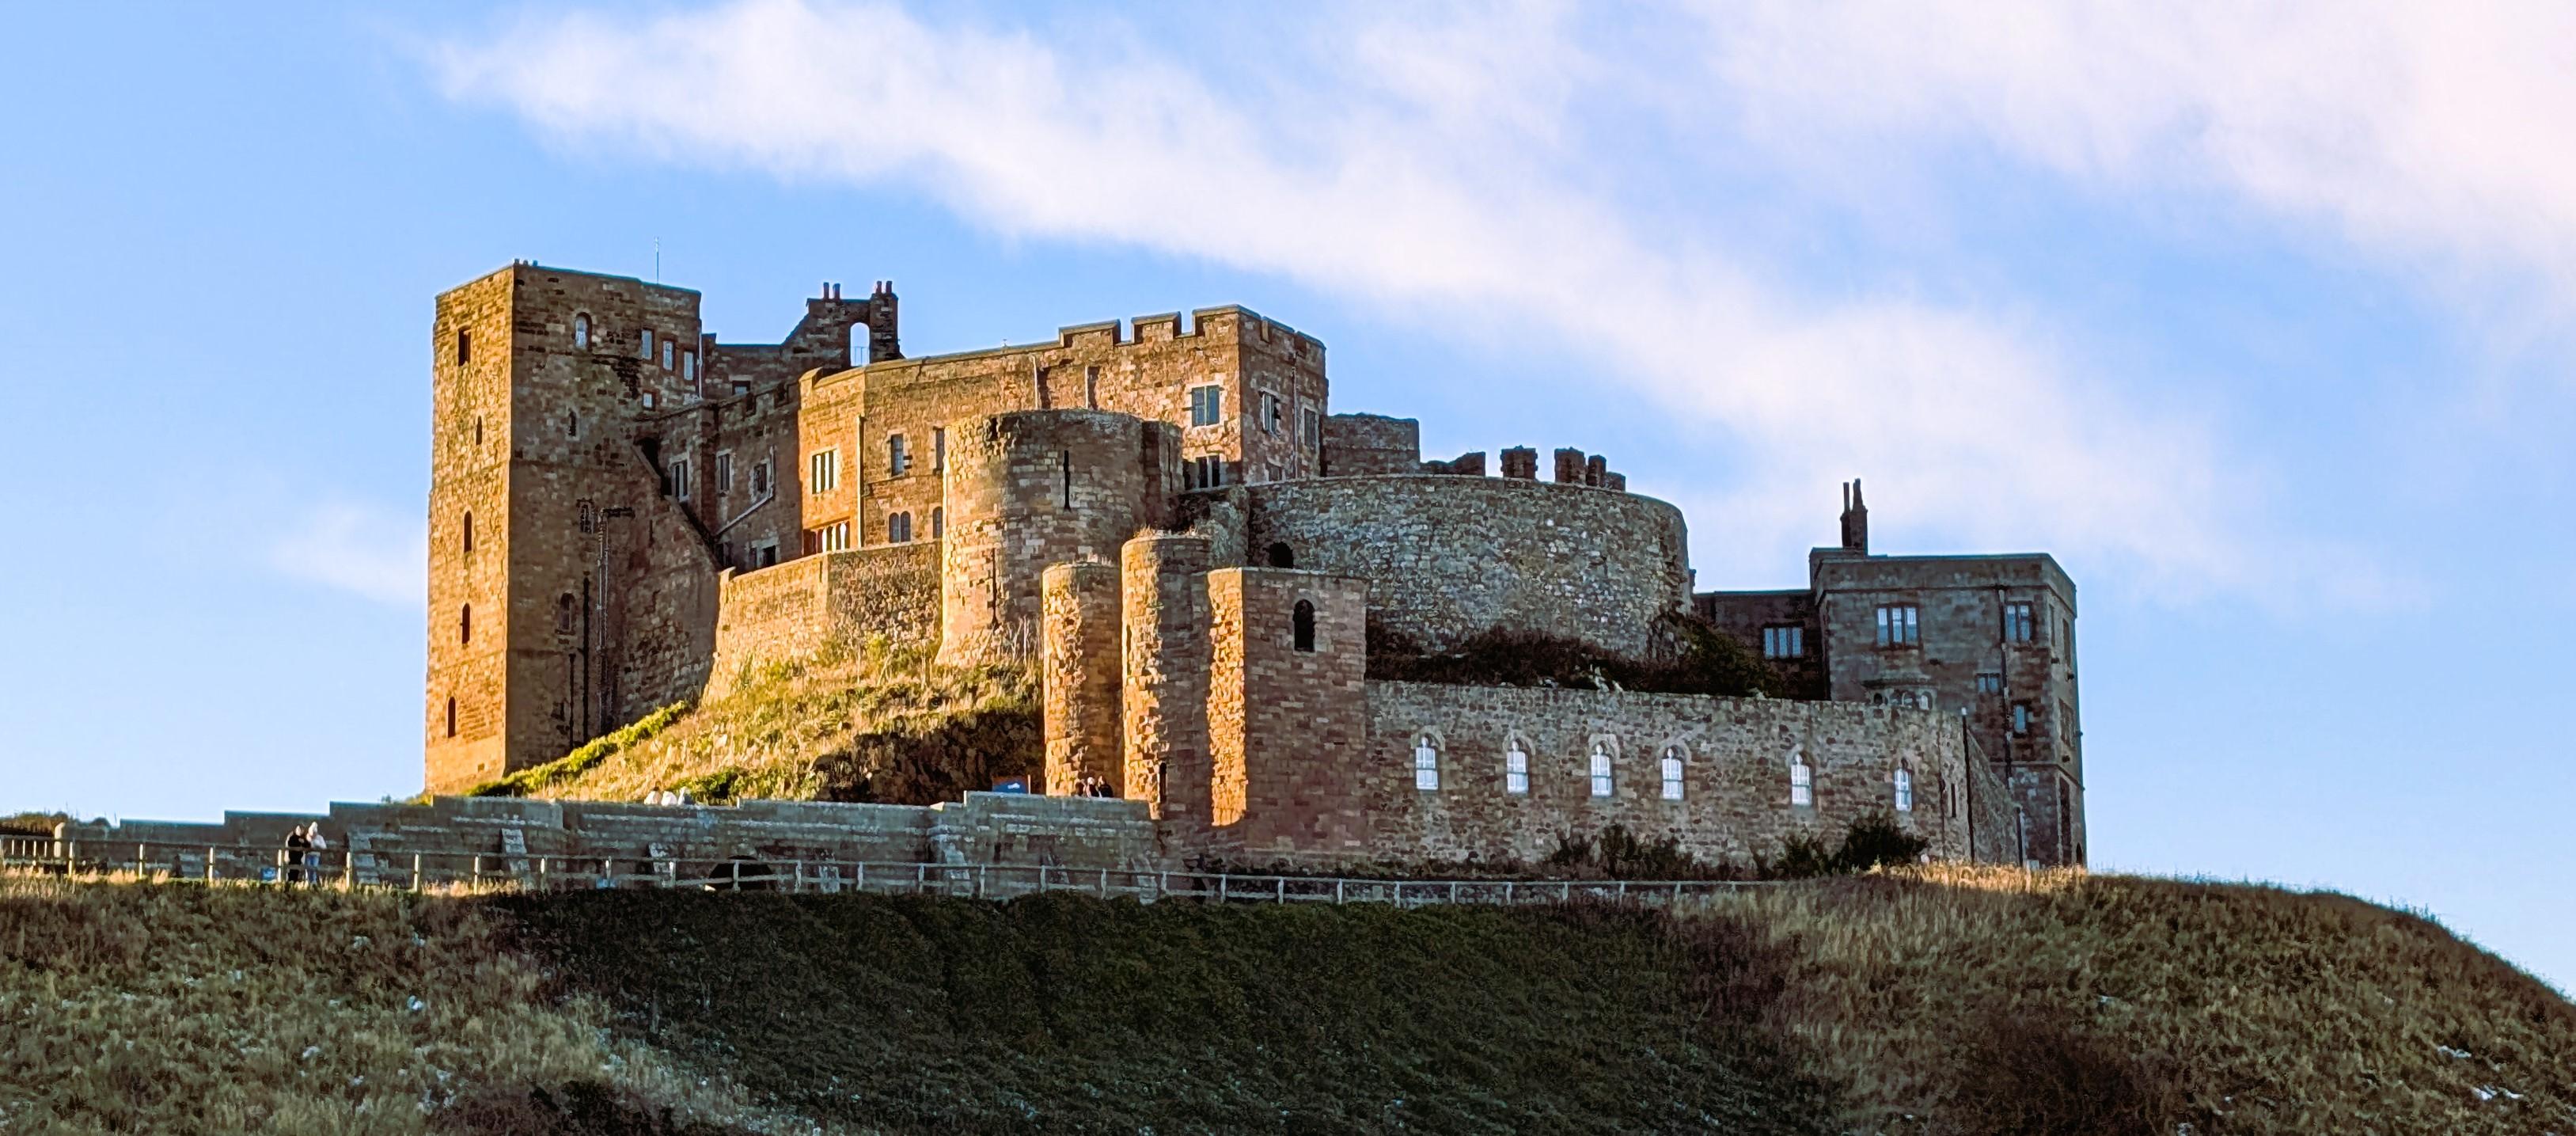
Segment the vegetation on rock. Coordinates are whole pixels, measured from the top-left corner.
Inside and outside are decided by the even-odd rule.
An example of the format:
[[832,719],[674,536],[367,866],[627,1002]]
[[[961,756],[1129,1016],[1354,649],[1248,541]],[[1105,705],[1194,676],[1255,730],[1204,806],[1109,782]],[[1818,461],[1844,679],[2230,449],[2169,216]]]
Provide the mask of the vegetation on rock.
[[1547,686],[1738,697],[1788,693],[1779,674],[1740,641],[1695,616],[1668,615],[1658,622],[1658,639],[1663,645],[1655,662],[1638,662],[1609,654],[1577,641],[1525,631],[1489,630],[1446,652],[1429,652],[1412,639],[1372,620],[1367,628],[1368,678],[1375,680],[1524,687]]

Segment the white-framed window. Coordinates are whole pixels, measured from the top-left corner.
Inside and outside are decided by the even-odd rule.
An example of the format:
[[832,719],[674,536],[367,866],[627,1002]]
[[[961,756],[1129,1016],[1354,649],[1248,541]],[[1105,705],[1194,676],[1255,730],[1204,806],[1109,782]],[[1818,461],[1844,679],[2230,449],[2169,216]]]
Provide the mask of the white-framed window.
[[908,512],[895,512],[888,517],[888,543],[909,543],[912,539],[912,515]]
[[1264,391],[1261,396],[1262,400],[1262,423],[1266,432],[1275,435],[1281,434],[1284,425],[1282,400],[1274,393]]
[[591,345],[591,319],[586,313],[576,314],[572,327],[573,345],[578,350],[588,350]]
[[690,500],[690,462],[685,458],[675,458],[667,465],[667,477],[670,495],[677,500],[684,502]]
[[1677,745],[1666,749],[1660,761],[1661,787],[1661,799],[1668,801],[1681,801],[1684,797],[1684,774],[1686,766],[1683,750]]
[[1222,420],[1222,388],[1215,385],[1189,387],[1189,424],[1194,427],[1215,426]]
[[907,475],[911,464],[911,457],[906,436],[898,432],[889,435],[887,439],[888,476],[898,477]]
[[765,496],[771,492],[772,484],[772,459],[765,458],[753,464],[751,471],[751,492],[756,497]]
[[730,451],[719,451],[714,456],[715,491],[721,495],[730,494],[733,487],[732,456]]
[[1185,487],[1189,489],[1203,489],[1220,487],[1225,484],[1226,467],[1224,457],[1217,455],[1204,455],[1189,459],[1185,464]]
[[1508,742],[1506,755],[1505,786],[1508,795],[1526,795],[1529,790],[1529,756],[1521,740],[1515,737]]
[[1914,796],[1912,779],[1910,771],[1902,766],[1893,771],[1895,808],[1899,812],[1912,812]]
[[649,329],[642,329],[640,333],[639,358],[649,361],[653,358],[654,350],[654,333]]
[[806,550],[809,554],[840,551],[849,549],[849,522],[843,521],[806,531]]
[[1597,798],[1608,798],[1613,792],[1612,753],[1608,742],[1596,740],[1592,745],[1590,753],[1589,776],[1590,796]]
[[809,471],[807,486],[809,493],[818,495],[833,490],[837,485],[838,459],[837,448],[816,451],[809,456]]
[[666,371],[674,369],[675,363],[675,350],[674,341],[666,338],[660,343],[660,366]]
[[1794,806],[1811,807],[1813,803],[1812,769],[1804,762],[1802,753],[1793,750],[1789,757],[1788,769],[1789,773],[1790,803]]
[[930,538],[935,540],[944,539],[944,508],[940,506],[933,506],[930,513]]
[[1438,750],[1427,735],[1418,739],[1414,748],[1414,778],[1417,791],[1438,791],[1439,785]]
[[700,391],[700,383],[696,365],[697,353],[693,350],[681,353],[681,376],[684,382],[693,393]]
[[1876,609],[1876,644],[1881,647],[1919,645],[1919,609],[1915,604],[1882,605]]
[[2004,692],[2003,675],[1998,672],[1978,673],[1975,678],[1975,689],[1978,694],[1996,695]]
[[933,451],[932,456],[932,474],[944,474],[946,470],[946,452],[947,446],[946,431],[944,427],[933,427],[932,432]]
[[1803,658],[1803,626],[1797,625],[1766,626],[1762,630],[1763,655],[1767,658]]
[[2006,602],[2003,606],[2003,632],[2005,640],[2012,643],[2029,643],[2035,640],[2035,627],[2033,606],[2029,601]]

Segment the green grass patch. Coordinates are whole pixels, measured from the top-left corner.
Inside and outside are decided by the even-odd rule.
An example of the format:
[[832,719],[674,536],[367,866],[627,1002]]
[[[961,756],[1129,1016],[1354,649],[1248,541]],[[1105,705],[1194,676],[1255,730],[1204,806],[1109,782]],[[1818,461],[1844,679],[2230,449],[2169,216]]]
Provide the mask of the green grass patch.
[[548,788],[573,781],[616,754],[655,736],[687,713],[687,703],[675,703],[657,709],[636,722],[584,744],[562,758],[468,788],[466,796],[525,797]]

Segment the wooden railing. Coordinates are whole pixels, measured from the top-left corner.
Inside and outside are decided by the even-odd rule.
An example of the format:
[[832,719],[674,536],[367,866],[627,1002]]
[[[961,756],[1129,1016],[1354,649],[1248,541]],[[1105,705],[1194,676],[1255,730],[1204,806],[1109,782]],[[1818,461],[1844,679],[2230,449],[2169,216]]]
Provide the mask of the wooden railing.
[[849,861],[588,857],[338,848],[291,853],[285,848],[142,842],[61,841],[12,838],[0,840],[0,869],[62,876],[401,889],[467,888],[542,891],[643,887],[806,892],[908,893],[993,898],[1065,892],[1152,902],[1165,899],[1244,903],[1520,904],[1590,902],[1668,904],[1747,887],[1766,886],[1764,882],[1495,879],[1421,880],[1137,870],[1028,865]]

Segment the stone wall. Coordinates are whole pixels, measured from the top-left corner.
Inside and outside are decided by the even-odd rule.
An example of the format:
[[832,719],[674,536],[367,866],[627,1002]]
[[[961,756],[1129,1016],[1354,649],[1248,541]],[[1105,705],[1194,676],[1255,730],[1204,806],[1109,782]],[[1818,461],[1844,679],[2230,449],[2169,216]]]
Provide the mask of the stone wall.
[[1597,489],[1512,479],[1414,475],[1315,479],[1247,487],[1245,545],[1256,562],[1275,544],[1284,547],[1295,566],[1369,579],[1373,614],[1384,626],[1434,650],[1452,648],[1485,631],[1505,628],[1575,639],[1615,653],[1641,657],[1653,649],[1652,625],[1663,614],[1687,611],[1689,600],[1685,529],[1678,509],[1652,498]]
[[657,862],[682,861],[693,871],[734,859],[784,869],[789,861],[854,861],[893,864],[1048,864],[1075,868],[1151,870],[1164,866],[1154,826],[1140,802],[980,792],[930,807],[752,800],[730,807],[654,806],[629,803],[438,797],[425,804],[333,804],[327,815],[230,813],[218,824],[130,821],[115,825],[76,823],[59,826],[56,839],[80,843],[79,855],[131,860],[137,841],[180,846],[147,849],[157,867],[177,860],[182,875],[203,875],[206,848],[216,849],[220,874],[236,878],[272,866],[289,828],[318,821],[334,846],[352,854],[360,883],[408,884],[415,855],[430,871],[450,876],[468,873],[479,856],[487,873],[533,873],[533,858],[553,858],[559,870],[594,871],[604,859],[620,874],[662,871]]
[[897,648],[929,648],[938,638],[938,549],[930,544],[916,544],[832,553],[802,558],[749,573],[725,573],[712,663],[703,698],[723,697],[755,666],[811,656],[830,645],[858,646],[877,636]]
[[1179,534],[1151,534],[1132,539],[1123,547],[1121,565],[1123,797],[1148,802],[1156,819],[1174,822],[1190,831],[1205,831],[1210,790],[1207,693],[1211,665],[1207,584],[1208,544],[1204,538]]
[[1054,795],[1072,795],[1084,777],[1096,777],[1113,791],[1123,783],[1121,575],[1119,565],[1101,562],[1055,564],[1046,570],[1042,584],[1041,672],[1045,755],[1045,792]]
[[1356,476],[1417,473],[1421,463],[1419,421],[1369,414],[1342,414],[1325,416],[1322,423],[1322,470],[1324,476]]
[[1368,726],[1365,706],[1367,581],[1319,572],[1262,568],[1216,570],[1208,575],[1212,656],[1206,709],[1212,757],[1209,851],[1232,857],[1348,855],[1362,847],[1368,828],[1361,801]]
[[[1612,823],[1645,840],[1675,839],[1696,858],[1750,868],[1757,857],[1776,861],[1787,838],[1806,835],[1833,845],[1851,821],[1881,811],[1930,841],[1937,856],[1964,858],[1973,850],[1968,753],[1956,719],[1936,712],[1846,704],[1548,689],[1484,688],[1373,681],[1367,685],[1369,751],[1358,776],[1371,847],[1380,857],[1532,864],[1556,850],[1562,838],[1592,838]],[[1416,745],[1426,741],[1436,753],[1438,789],[1416,788]],[[1670,753],[1683,761],[1682,799],[1664,799],[1661,759]],[[1590,761],[1596,745],[1610,754],[1611,793],[1593,795]],[[1527,791],[1510,792],[1507,755],[1516,741],[1528,756]],[[1792,804],[1792,758],[1810,769],[1812,804]],[[1903,767],[1912,778],[1913,810],[1895,811],[1895,771]]]
[[[1699,593],[1692,598],[1697,614],[1740,642],[1751,652],[1763,656],[1787,685],[1781,689],[1763,692],[1772,696],[1821,700],[1827,696],[1822,627],[1818,621],[1813,596],[1804,589],[1771,591]],[[1799,629],[1799,653],[1778,658],[1765,654],[1766,629],[1792,627]]]

